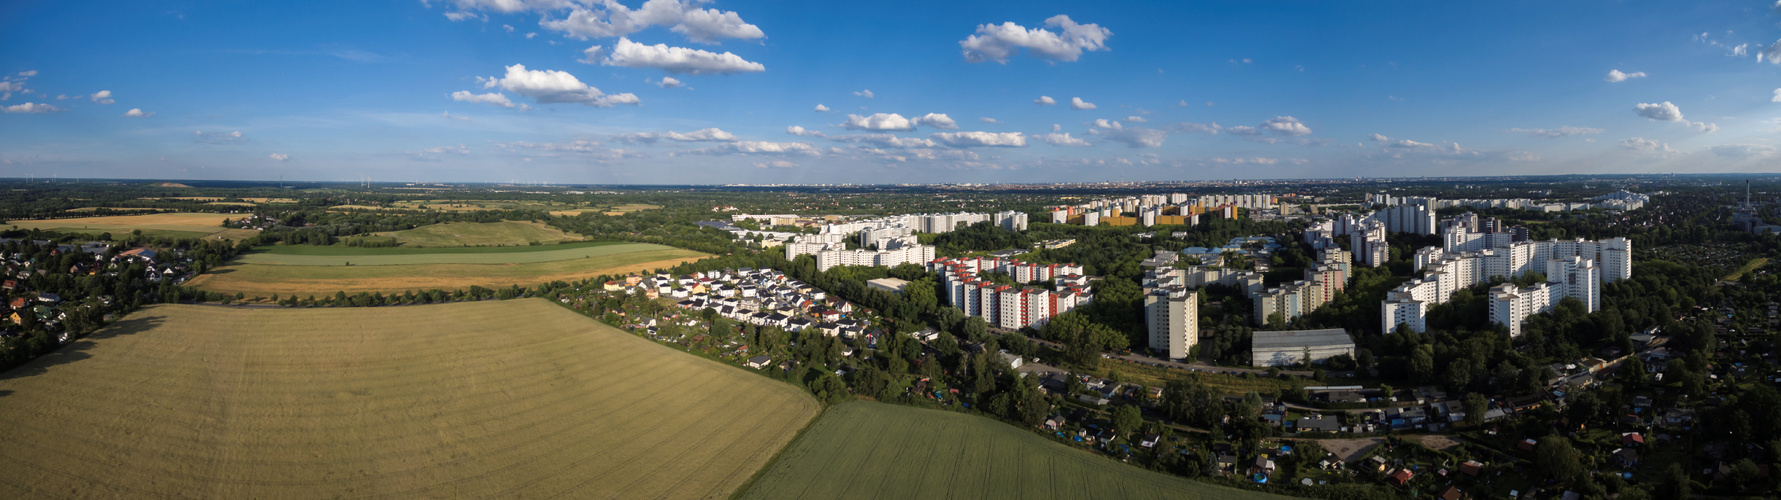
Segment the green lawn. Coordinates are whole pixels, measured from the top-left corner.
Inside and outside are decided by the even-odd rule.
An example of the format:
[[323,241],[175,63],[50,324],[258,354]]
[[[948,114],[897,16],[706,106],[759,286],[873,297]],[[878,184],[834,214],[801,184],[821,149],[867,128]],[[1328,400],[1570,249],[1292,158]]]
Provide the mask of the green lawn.
[[1759,257],[1751,260],[1744,265],[1722,278],[1726,281],[1736,281],[1745,275],[1759,268],[1768,263],[1770,259],[1766,257]]
[[511,264],[549,262],[654,250],[666,250],[674,247],[653,244],[613,242],[583,242],[551,245],[508,247],[405,247],[367,248],[340,246],[281,245],[243,255],[239,259],[240,263],[307,266],[342,266],[349,262],[355,266],[428,264]]
[[815,498],[830,499],[853,498],[1074,499],[1097,498],[1136,499],[1157,498],[1239,500],[1254,498],[1286,498],[1203,483],[1142,469],[1047,440],[1027,431],[985,417],[861,401],[834,406],[804,433],[740,497],[746,499]]

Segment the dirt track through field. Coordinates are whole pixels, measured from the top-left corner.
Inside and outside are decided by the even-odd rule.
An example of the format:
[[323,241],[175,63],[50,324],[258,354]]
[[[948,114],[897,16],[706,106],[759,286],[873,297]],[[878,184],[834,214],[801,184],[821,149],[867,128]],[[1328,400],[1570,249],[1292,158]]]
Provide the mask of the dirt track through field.
[[88,338],[0,377],[0,498],[680,498],[727,498],[816,414],[818,403],[798,388],[674,350],[595,322],[541,299],[391,308],[246,309],[181,305],[151,306]]

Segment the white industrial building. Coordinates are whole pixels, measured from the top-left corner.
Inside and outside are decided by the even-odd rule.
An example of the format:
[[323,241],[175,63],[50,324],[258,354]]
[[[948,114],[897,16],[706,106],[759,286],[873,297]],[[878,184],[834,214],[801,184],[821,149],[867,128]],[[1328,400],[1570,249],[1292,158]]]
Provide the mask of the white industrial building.
[[1325,361],[1332,357],[1345,354],[1353,356],[1356,344],[1344,329],[1324,329],[1319,330],[1273,331],[1257,331],[1253,333],[1251,362],[1254,367],[1275,366],[1284,366],[1302,362],[1308,350],[1312,363]]

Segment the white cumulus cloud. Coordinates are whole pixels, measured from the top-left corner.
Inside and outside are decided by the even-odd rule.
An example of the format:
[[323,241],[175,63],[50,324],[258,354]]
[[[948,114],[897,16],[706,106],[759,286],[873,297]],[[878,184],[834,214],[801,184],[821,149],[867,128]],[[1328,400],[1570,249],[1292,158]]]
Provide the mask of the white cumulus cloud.
[[958,127],[955,121],[948,116],[944,114],[929,113],[920,117],[916,117],[912,121],[919,125],[924,125],[940,129],[957,129]]
[[864,89],[862,90],[853,92],[853,95],[858,96],[865,97],[863,98],[871,99],[875,97],[874,93],[868,89]]
[[288,154],[278,153],[273,153],[269,155],[269,158],[275,161],[283,162],[287,161],[291,158]]
[[1209,135],[1216,135],[1225,128],[1215,123],[1207,123],[1181,122],[1172,127],[1173,131],[1183,133],[1197,133]]
[[604,65],[637,68],[653,68],[679,74],[727,74],[743,72],[764,72],[764,65],[746,60],[730,52],[719,53],[682,47],[671,47],[665,44],[647,45],[631,41],[627,38],[619,38],[610,55],[600,62]]
[[1686,120],[1678,107],[1670,102],[1666,101],[1661,103],[1640,103],[1635,106],[1635,113],[1642,117],[1655,121],[1665,121],[1681,123],[1701,132],[1715,132],[1719,128],[1716,124],[1703,122],[1693,122]]
[[1144,123],[1148,121],[1147,119],[1141,116],[1133,115],[1125,118],[1125,122],[1140,123]]
[[1160,147],[1166,138],[1167,134],[1164,130],[1139,127],[1124,127],[1121,122],[1102,119],[1097,119],[1092,124],[1090,133],[1113,141],[1123,143],[1132,148],[1149,148]]
[[988,124],[1002,124],[1003,122],[994,118],[988,117],[980,117],[979,120],[980,122]]
[[1078,24],[1065,15],[1057,15],[1046,20],[1043,28],[1029,29],[1011,22],[979,25],[974,34],[959,42],[966,60],[974,63],[988,61],[1003,63],[1018,49],[1025,48],[1029,55],[1055,61],[1072,62],[1077,60],[1084,51],[1106,50],[1106,39],[1112,35],[1111,31],[1096,24]]
[[872,134],[864,134],[837,136],[830,138],[834,141],[877,145],[881,147],[896,148],[930,148],[938,146],[935,142],[928,139],[899,137],[889,133],[876,133]]
[[1605,77],[1604,80],[1608,82],[1622,82],[1629,79],[1642,78],[1646,77],[1647,73],[1641,72],[1625,73],[1620,71],[1617,69],[1611,69]]
[[758,168],[789,168],[798,167],[797,163],[784,160],[776,160],[768,162],[756,162],[752,164]]
[[930,134],[929,138],[936,142],[952,147],[962,148],[971,147],[1026,147],[1026,141],[1024,135],[1019,132],[1012,132],[1000,133],[976,131],[964,131],[962,132],[947,132]]
[[107,90],[103,90],[90,95],[89,98],[94,102],[101,104],[112,104],[116,102],[113,100],[111,91]]
[[1299,136],[1311,134],[1312,130],[1305,126],[1297,119],[1291,116],[1281,116],[1262,122],[1257,128],[1260,130],[1276,135],[1287,136]]
[[40,103],[27,102],[22,104],[0,107],[0,111],[7,113],[46,113],[63,111],[63,109],[52,105]]
[[850,130],[897,131],[907,131],[912,130],[916,127],[916,123],[896,113],[877,113],[867,116],[849,114],[847,120],[838,125]]
[[1584,127],[1565,126],[1555,129],[1529,129],[1515,128],[1509,129],[1509,132],[1516,133],[1524,133],[1528,135],[1536,137],[1555,138],[1562,138],[1580,135],[1597,134],[1604,132],[1603,129]]
[[507,66],[504,78],[482,78],[485,88],[497,86],[520,95],[532,98],[540,103],[573,103],[601,107],[608,107],[619,104],[640,104],[640,100],[632,93],[607,94],[582,82],[567,72],[552,70],[527,70],[522,64]]
[[492,104],[507,108],[514,108],[515,104],[505,95],[497,92],[493,92],[482,94],[474,94],[468,91],[457,91],[450,95],[454,101]]
[[1771,97],[1771,102],[1781,102],[1781,88],[1774,89],[1774,94],[1772,98]]
[[1040,105],[1056,105],[1056,100],[1048,96],[1041,96],[1033,101],[1033,102]]
[[823,137],[825,134],[819,131],[805,129],[804,127],[793,125],[795,126],[787,126],[786,133],[797,136],[806,136]]
[[1078,97],[1071,97],[1070,107],[1073,109],[1080,110],[1096,109],[1097,107],[1095,104],[1085,101]]
[[241,131],[225,132],[205,132],[200,130],[193,133],[194,140],[205,143],[214,144],[231,144],[245,142],[248,140]]
[[123,114],[124,117],[140,118],[144,118],[152,116],[156,113],[152,112],[145,112],[138,108],[132,108]]
[[824,105],[819,103],[819,104],[815,106],[814,111],[819,112],[825,112],[830,111],[830,108]]
[[560,19],[545,15],[539,24],[545,28],[579,38],[608,38],[625,36],[653,26],[671,26],[671,30],[699,43],[713,43],[725,38],[752,40],[766,37],[759,27],[744,22],[736,12],[697,8],[702,0],[650,0],[634,10],[613,0],[591,1],[547,0],[537,1],[515,0],[462,0],[456,3],[460,9],[482,8],[504,12],[532,11],[551,12],[567,9],[568,13]]
[[669,131],[659,132],[625,133],[612,136],[614,141],[629,144],[653,144],[660,140],[666,140],[684,142],[723,142],[734,141],[738,139],[732,134],[717,128],[708,128],[685,133]]
[[695,154],[715,154],[783,155],[821,156],[823,150],[808,143],[797,142],[741,141],[737,141],[691,151],[689,152]]
[[1667,144],[1654,140],[1635,137],[1626,139],[1619,144],[1621,148],[1637,151],[1650,151],[1664,153],[1677,152]]
[[1046,143],[1057,146],[1090,146],[1090,143],[1080,138],[1073,137],[1067,133],[1055,133],[1042,134],[1034,135],[1033,137]]

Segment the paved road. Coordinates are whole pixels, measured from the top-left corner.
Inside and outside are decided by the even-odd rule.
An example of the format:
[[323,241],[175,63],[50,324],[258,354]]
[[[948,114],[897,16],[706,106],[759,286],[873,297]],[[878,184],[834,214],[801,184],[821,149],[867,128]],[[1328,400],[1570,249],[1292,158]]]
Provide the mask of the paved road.
[[[1152,366],[1200,372],[1230,374],[1239,375],[1244,373],[1267,374],[1268,370],[1264,369],[1231,367],[1222,367],[1201,361],[1185,363],[1137,354],[1123,355],[1112,353],[1103,354],[1104,358]],[[1059,351],[1063,351],[1063,346],[1057,343],[1037,338],[1028,337],[1031,341]],[[1307,371],[1281,370],[1280,373],[1307,378],[1311,376],[1313,372]],[[988,331],[999,336],[1017,332],[993,327]]]

